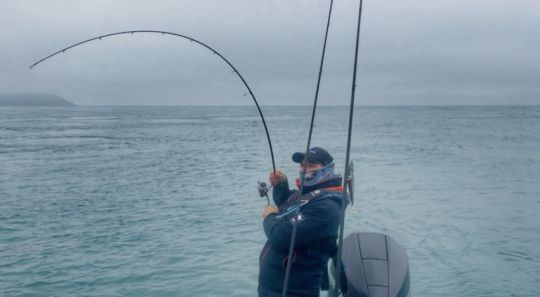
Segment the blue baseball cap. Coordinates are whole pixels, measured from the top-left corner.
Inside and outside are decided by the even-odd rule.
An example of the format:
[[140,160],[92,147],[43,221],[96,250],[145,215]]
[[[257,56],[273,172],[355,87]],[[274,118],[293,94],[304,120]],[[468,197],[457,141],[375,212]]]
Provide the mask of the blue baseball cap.
[[311,163],[315,163],[319,164],[326,165],[330,164],[334,159],[333,158],[326,150],[319,147],[313,147],[308,151],[307,158],[305,152],[297,152],[292,155],[292,158],[293,162],[297,163],[301,163],[304,161],[310,162]]

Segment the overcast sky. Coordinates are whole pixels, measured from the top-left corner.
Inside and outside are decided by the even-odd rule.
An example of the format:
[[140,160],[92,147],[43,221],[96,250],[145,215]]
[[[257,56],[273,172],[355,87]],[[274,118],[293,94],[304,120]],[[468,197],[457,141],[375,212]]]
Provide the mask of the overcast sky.
[[[244,76],[262,105],[309,105],[313,99],[329,1],[303,0],[227,0],[113,1],[109,0],[67,1],[18,1],[0,0],[0,93],[56,93],[80,105],[247,105],[252,104],[242,83],[218,57],[202,47],[181,38],[147,34],[125,35],[83,45],[47,61],[30,71],[29,65],[52,52],[82,40],[111,32],[144,29],[169,31],[191,36],[212,46],[230,60]],[[364,105],[540,104],[540,1],[464,0],[365,0],[361,33],[357,102]],[[347,104],[350,96],[355,31],[358,0],[335,0],[320,99],[321,104]]]

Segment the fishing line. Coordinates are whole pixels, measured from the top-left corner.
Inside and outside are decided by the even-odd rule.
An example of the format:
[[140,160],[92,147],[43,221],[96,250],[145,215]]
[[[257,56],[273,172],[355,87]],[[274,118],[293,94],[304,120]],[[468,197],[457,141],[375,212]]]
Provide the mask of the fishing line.
[[270,152],[274,174],[276,171],[276,167],[272,144],[266,122],[258,102],[252,90],[238,70],[224,56],[214,49],[206,44],[194,38],[184,35],[176,33],[156,30],[135,30],[131,31],[125,31],[106,34],[85,40],[74,44],[55,52],[39,60],[28,68],[32,69],[39,64],[58,54],[63,53],[70,49],[89,42],[97,40],[102,40],[103,38],[127,34],[142,33],[150,33],[180,37],[196,43],[206,48],[222,59],[233,71],[241,80],[248,91],[256,106],[264,127],[270,151]]
[[[315,116],[319,93],[321,79],[325,57],[326,48],[329,29],[333,5],[333,0],[331,0],[330,3],[323,46],[318,75],[317,83],[315,93],[314,101],[312,111],[309,131],[307,144],[305,156],[307,157],[310,148],[313,129]],[[294,245],[296,238],[296,222],[293,222],[293,227],[289,249],[287,265],[285,277],[283,286],[282,297],[286,297],[288,288],[288,286],[293,259]],[[304,165],[302,171],[300,187],[299,188],[299,195],[302,196],[307,166]]]

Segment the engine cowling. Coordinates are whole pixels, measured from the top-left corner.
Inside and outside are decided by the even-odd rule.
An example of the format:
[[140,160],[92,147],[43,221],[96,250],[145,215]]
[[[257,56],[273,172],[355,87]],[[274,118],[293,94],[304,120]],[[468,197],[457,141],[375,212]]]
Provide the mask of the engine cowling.
[[359,232],[355,232],[344,239],[342,251],[342,266],[341,291],[343,296],[352,297],[404,297],[409,296],[410,282],[408,256],[404,248],[388,235],[375,233]]

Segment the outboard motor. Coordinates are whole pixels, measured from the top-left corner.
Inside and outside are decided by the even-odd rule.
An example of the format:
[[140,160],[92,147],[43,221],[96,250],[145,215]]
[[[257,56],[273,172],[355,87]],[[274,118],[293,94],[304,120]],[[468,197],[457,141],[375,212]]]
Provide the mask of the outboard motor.
[[[342,259],[341,288],[342,296],[347,297],[404,297],[409,296],[410,283],[408,257],[404,248],[388,235],[374,233],[358,232],[350,235],[343,240]],[[335,287],[333,293],[329,291],[329,296],[335,295]],[[331,275],[335,276],[333,270]]]

